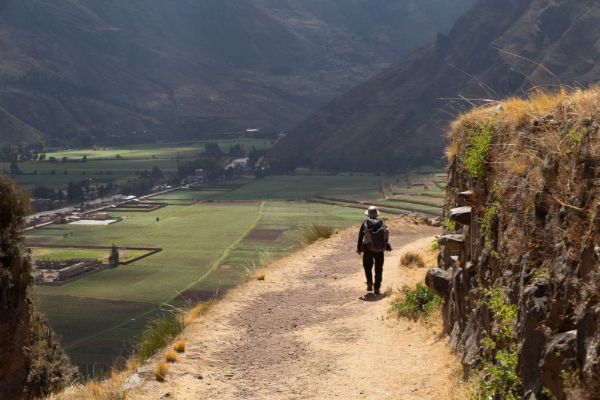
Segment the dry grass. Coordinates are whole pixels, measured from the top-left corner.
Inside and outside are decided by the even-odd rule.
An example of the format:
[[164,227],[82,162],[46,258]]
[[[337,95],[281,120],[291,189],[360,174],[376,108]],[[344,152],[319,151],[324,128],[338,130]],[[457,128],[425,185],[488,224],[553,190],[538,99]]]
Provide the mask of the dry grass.
[[174,351],[167,351],[165,354],[165,360],[170,363],[174,363],[178,360],[177,353]]
[[125,400],[127,397],[127,392],[123,388],[124,382],[128,374],[122,373],[113,373],[110,378],[102,382],[92,381],[82,385],[74,385],[57,394],[51,395],[46,400]]
[[184,340],[179,340],[174,344],[173,349],[178,353],[184,353],[186,349],[186,341]]
[[160,361],[159,360],[155,368],[154,373],[155,379],[159,382],[164,382],[169,369],[169,365],[164,361]]
[[411,268],[423,268],[426,266],[423,258],[420,254],[413,252],[407,252],[401,257],[400,264],[402,267]]
[[199,304],[191,308],[183,317],[184,325],[188,326],[196,320],[203,314],[205,313],[217,303],[217,300],[210,300]]

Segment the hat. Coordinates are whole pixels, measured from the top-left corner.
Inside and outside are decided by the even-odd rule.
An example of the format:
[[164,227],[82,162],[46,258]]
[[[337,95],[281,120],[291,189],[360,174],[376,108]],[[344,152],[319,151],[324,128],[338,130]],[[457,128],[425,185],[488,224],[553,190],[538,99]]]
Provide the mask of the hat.
[[379,217],[380,215],[380,213],[376,206],[371,206],[365,211],[365,215],[366,215],[372,218]]

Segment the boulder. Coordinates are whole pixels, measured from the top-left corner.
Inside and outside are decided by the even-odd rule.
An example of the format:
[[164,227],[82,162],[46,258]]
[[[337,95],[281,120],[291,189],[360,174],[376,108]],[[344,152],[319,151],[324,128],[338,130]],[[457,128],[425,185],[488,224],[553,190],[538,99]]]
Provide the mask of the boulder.
[[425,281],[427,286],[443,297],[447,297],[450,292],[450,287],[452,279],[452,272],[449,270],[444,270],[437,268],[431,268],[427,273]]
[[465,236],[461,234],[447,234],[442,236],[438,239],[438,243],[443,246],[444,246],[450,250],[461,250],[464,246]]
[[547,344],[540,364],[540,368],[542,376],[542,385],[552,393],[554,397],[561,400],[566,399],[565,388],[565,381],[563,373],[571,373],[577,370],[577,330],[572,330],[554,335]]
[[469,226],[471,223],[472,207],[458,207],[450,210],[449,214],[449,218],[454,221],[460,224]]

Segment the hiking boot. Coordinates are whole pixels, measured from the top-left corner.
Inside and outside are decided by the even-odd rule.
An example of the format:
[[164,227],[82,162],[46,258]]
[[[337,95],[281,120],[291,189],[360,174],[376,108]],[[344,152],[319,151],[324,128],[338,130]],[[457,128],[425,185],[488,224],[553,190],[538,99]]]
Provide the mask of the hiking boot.
[[367,291],[370,292],[373,290],[373,285],[371,284],[367,284]]

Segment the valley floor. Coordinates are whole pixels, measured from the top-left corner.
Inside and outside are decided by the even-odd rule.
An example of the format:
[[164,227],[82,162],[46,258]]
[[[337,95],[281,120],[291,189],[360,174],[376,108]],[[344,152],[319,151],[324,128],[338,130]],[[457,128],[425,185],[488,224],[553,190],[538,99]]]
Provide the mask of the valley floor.
[[[364,277],[359,257],[355,252],[355,233],[353,229],[342,232],[330,240],[320,241],[256,273],[267,275],[264,281],[254,280],[233,290],[206,315],[200,318],[182,333],[187,340],[187,350],[170,369],[164,383],[155,382],[153,372],[157,358],[138,371],[138,375],[128,380],[137,387],[128,398],[139,399],[197,399],[201,398],[230,399],[441,399],[461,399],[460,365],[446,347],[446,339],[439,334],[441,327],[438,319],[428,324],[399,319],[389,314],[391,297],[380,299],[365,297]],[[429,247],[437,229],[402,221],[391,223],[392,233],[391,242],[395,249],[386,260],[383,288],[398,289],[405,285],[413,286],[424,278],[425,270],[400,268],[399,257],[408,250],[429,253],[429,264],[434,260]]]

